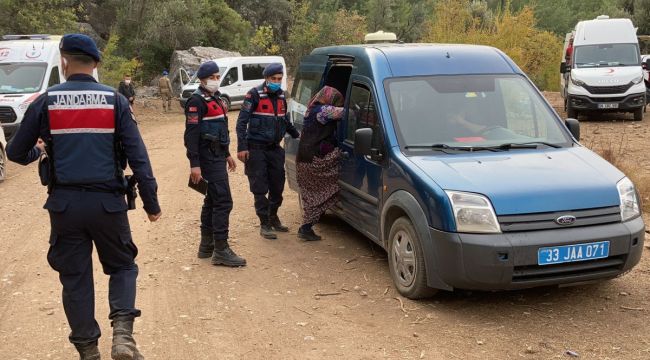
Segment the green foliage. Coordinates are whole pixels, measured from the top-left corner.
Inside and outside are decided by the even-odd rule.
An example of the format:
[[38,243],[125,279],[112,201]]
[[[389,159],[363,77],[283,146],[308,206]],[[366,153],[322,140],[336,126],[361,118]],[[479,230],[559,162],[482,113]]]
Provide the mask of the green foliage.
[[103,57],[100,70],[100,80],[104,83],[114,87],[117,87],[125,74],[137,75],[135,72],[141,64],[135,59],[129,59],[116,55],[116,52],[119,40],[119,36],[113,34],[109,39],[103,53]]
[[362,43],[367,30],[366,19],[355,11],[344,9],[336,10],[336,6],[332,6],[333,2],[321,3],[320,12],[312,11],[312,4],[308,1],[298,2],[292,1],[292,21],[289,34],[289,45],[284,55],[290,67],[295,67],[301,57],[307,54],[314,48],[323,46],[349,44]]
[[436,6],[435,19],[429,26],[425,40],[432,42],[478,44],[493,46],[502,50],[515,61],[539,88],[547,90],[557,90],[559,86],[557,71],[557,66],[562,49],[562,44],[558,36],[548,31],[539,30],[535,26],[535,18],[532,8],[526,7],[517,12],[512,12],[507,8],[501,13],[495,17],[493,23],[487,23],[472,10],[472,4],[470,0],[440,0]]
[[261,26],[257,28],[254,35],[251,40],[251,45],[253,53],[257,55],[276,55],[280,53],[280,46],[276,42],[274,36],[273,27],[266,25],[268,26]]
[[31,0],[27,1],[17,0],[0,0],[0,14],[2,14],[3,20],[0,24],[0,34],[28,34],[39,33],[62,34],[76,29],[76,20],[77,16],[74,6],[75,1],[67,0]]
[[369,31],[373,32],[381,30],[393,32],[397,35],[398,39],[407,42],[414,42],[421,38],[423,26],[433,7],[433,0],[368,0],[365,7],[365,12]]

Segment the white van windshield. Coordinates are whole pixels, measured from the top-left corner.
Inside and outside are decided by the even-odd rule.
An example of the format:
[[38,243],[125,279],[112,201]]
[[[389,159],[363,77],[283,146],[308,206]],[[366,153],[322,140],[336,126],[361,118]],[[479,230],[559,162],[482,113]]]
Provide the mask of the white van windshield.
[[436,149],[454,148],[459,150],[484,148],[491,150],[496,147],[561,147],[570,145],[570,139],[555,115],[527,79],[521,76],[513,75],[460,75],[458,76],[435,76],[389,79],[386,84],[392,117],[397,129],[403,147],[413,149]]
[[602,67],[625,66],[640,66],[640,56],[637,44],[600,44],[598,45],[584,45],[575,47],[574,51],[575,65],[578,68]]
[[14,94],[33,93],[39,91],[42,85],[47,67],[47,63],[0,63],[0,94]]

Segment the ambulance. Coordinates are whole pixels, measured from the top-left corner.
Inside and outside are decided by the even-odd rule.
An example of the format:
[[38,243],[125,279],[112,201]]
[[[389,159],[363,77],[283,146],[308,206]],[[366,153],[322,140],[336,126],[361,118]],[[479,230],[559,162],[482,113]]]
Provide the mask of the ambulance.
[[65,82],[60,66],[60,60],[59,43],[62,36],[40,35],[4,35],[0,41],[0,123],[8,141],[17,132],[28,106],[40,95],[45,92],[48,87]]

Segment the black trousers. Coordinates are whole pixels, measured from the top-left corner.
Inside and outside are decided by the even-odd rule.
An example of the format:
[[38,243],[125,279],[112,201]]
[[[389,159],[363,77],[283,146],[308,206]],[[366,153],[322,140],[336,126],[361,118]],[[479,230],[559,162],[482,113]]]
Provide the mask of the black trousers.
[[60,282],[63,286],[62,297],[64,309],[71,331],[69,338],[72,343],[87,343],[97,340],[101,335],[99,327],[95,319],[95,302],[92,257],[93,242],[105,274],[109,275],[109,294],[110,320],[117,317],[131,319],[140,315],[140,310],[135,308],[136,288],[138,268],[134,261],[139,251],[132,240],[127,214],[127,205],[123,195],[108,193],[54,189],[44,207],[49,210],[51,225],[50,246],[47,257],[50,266],[59,273]]
[[229,218],[233,205],[229,183],[225,154],[216,154],[208,148],[201,148],[201,152],[200,163],[202,175],[208,183],[208,190],[205,197],[201,213],[201,230],[202,234],[212,233],[215,240],[227,240],[229,236]]
[[278,146],[263,148],[253,148],[249,147],[249,158],[245,165],[245,172],[249,179],[250,189],[254,196],[254,204],[257,216],[264,222],[271,215],[275,215],[282,204],[285,179],[285,172],[284,168],[285,156],[284,148]]

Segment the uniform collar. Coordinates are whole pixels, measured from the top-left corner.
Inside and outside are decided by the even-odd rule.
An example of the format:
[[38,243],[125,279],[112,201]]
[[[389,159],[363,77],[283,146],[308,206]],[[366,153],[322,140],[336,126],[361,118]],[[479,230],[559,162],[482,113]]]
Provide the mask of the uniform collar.
[[73,81],[92,82],[97,82],[95,78],[93,76],[86,74],[73,74],[68,77],[66,81]]

